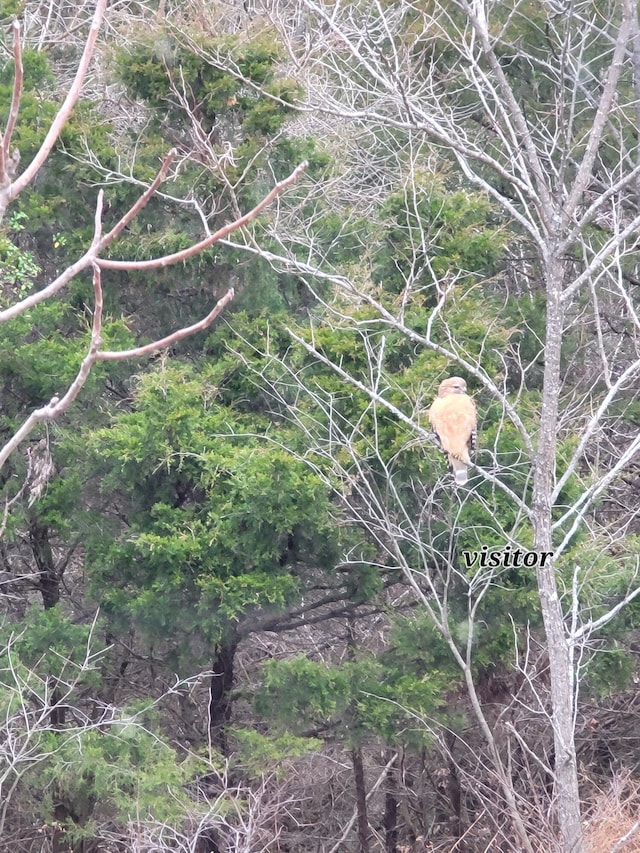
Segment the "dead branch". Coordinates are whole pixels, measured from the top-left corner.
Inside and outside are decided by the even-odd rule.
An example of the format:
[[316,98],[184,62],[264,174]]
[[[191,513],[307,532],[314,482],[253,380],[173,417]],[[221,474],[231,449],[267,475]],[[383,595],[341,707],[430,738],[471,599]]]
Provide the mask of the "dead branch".
[[20,30],[18,22],[14,22],[13,29],[13,49],[15,70],[14,75],[14,82],[10,110],[4,135],[0,133],[0,187],[4,188],[11,183],[18,165],[19,151],[14,158],[10,155],[11,140],[18,114],[23,82],[23,74],[22,53],[20,39]]
[[[208,327],[234,296],[232,288],[223,296],[209,314],[199,322],[175,331],[168,336],[143,346],[120,352],[100,351],[102,319],[102,292],[100,268],[113,266],[113,262],[103,262],[97,256],[99,251],[111,242],[147,201],[151,194],[150,187],[108,234],[101,238],[102,191],[99,195],[96,210],[94,236],[90,249],[78,262],[70,267],[50,285],[35,295],[37,303],[56,292],[82,270],[92,264],[94,272],[94,310],[90,346],[74,380],[62,397],[54,396],[48,403],[33,412],[0,451],[0,469],[20,443],[28,436],[38,423],[53,420],[69,408],[86,382],[93,365],[100,360],[122,360],[130,358],[142,357],[172,344]],[[142,263],[144,269],[157,268],[178,262],[201,252],[258,216],[277,195],[296,180],[306,167],[306,163],[302,163],[285,179],[279,183],[248,213],[239,219],[225,226],[209,237],[181,252]],[[30,307],[30,297],[0,314],[0,321],[13,317]],[[151,187],[156,187],[166,172],[172,155],[168,155]],[[140,265],[133,262],[116,262],[116,269],[139,269]]]
[[[63,103],[58,111],[40,148],[31,162],[22,174],[0,192],[0,220],[9,202],[15,198],[33,179],[49,156],[79,97],[94,50],[97,38],[107,4],[107,0],[98,0],[85,46],[72,84]],[[14,84],[14,98],[7,130],[12,132],[17,116],[17,110],[20,94],[22,78],[18,79],[18,67],[16,63],[16,80]],[[19,30],[16,24],[14,28],[14,39],[19,37]],[[12,112],[15,105],[16,113]]]

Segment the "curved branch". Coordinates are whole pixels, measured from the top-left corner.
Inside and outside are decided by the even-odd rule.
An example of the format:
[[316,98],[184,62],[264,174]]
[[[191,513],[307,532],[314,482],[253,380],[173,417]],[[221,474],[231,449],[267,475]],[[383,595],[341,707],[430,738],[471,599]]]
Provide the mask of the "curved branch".
[[156,259],[152,259],[144,261],[129,261],[102,259],[97,261],[100,266],[105,269],[148,270],[172,265],[186,260],[206,250],[234,231],[238,230],[254,219],[286,188],[295,182],[307,167],[308,163],[304,161],[286,178],[276,184],[268,194],[249,212],[235,221],[224,226],[198,243],[179,252]]
[[[231,288],[217,303],[207,316],[196,323],[178,330],[149,344],[123,351],[100,351],[103,307],[101,279],[101,267],[111,265],[97,258],[97,253],[111,242],[146,203],[164,177],[173,157],[173,152],[165,160],[155,180],[149,188],[109,233],[101,237],[102,190],[98,195],[94,220],[94,236],[89,251],[46,288],[0,313],[0,321],[9,319],[57,292],[79,272],[93,266],[94,309],[90,345],[74,380],[62,397],[55,396],[45,405],[33,411],[18,430],[0,450],[0,468],[19,445],[40,422],[53,420],[69,408],[86,382],[93,366],[98,361],[113,361],[146,356],[207,328],[233,298],[235,292]],[[248,214],[225,226],[214,234],[187,250],[186,257],[199,253],[230,233],[242,227],[263,211],[274,198],[297,179],[307,166],[306,162],[299,165],[290,176],[277,184]],[[146,268],[154,268],[177,262],[175,256],[168,256],[145,263]],[[117,263],[117,267],[126,270],[140,268],[136,263],[123,261]],[[179,253],[182,261],[185,253]]]
[[12,200],[31,182],[50,154],[79,97],[92,56],[108,0],[98,0],[85,46],[73,82],[65,99],[51,125],[40,148],[31,162],[25,170],[11,185],[8,189],[8,201]]
[[234,297],[234,291],[232,287],[221,297],[208,315],[199,321],[187,327],[182,328],[163,338],[157,340],[149,344],[128,350],[118,351],[99,351],[96,355],[96,361],[110,361],[123,360],[150,355],[162,349],[166,349],[181,340],[206,329],[221,312],[231,301]]
[[13,31],[14,80],[11,104],[7,123],[4,134],[0,134],[0,186],[7,186],[13,178],[12,170],[17,164],[11,166],[10,151],[11,141],[18,114],[23,84],[23,71],[22,54],[20,38],[20,27],[18,22],[14,20]]
[[98,0],[82,55],[72,84],[37,154],[21,175],[9,186],[8,200],[14,199],[34,178],[51,152],[79,97],[89,67],[108,0]]

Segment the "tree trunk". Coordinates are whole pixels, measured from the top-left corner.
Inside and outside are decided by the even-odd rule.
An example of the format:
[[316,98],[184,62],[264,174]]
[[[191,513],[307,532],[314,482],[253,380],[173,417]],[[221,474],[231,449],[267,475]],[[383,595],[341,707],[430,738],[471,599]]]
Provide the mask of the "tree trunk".
[[[60,575],[56,569],[52,550],[48,537],[48,527],[40,522],[36,517],[32,517],[29,522],[29,540],[38,571],[38,587],[42,595],[43,605],[45,610],[51,609],[59,603],[61,579]],[[50,720],[53,727],[58,728],[65,724],[66,714],[65,707],[60,704],[62,696],[56,678],[49,675],[47,679],[50,709]]]
[[53,555],[48,536],[48,527],[40,522],[35,516],[29,520],[29,539],[32,552],[36,563],[38,574],[38,587],[41,593],[45,610],[50,609],[59,603],[60,597],[60,590],[61,578],[55,567]]
[[358,844],[359,853],[369,853],[370,849],[369,842],[369,824],[367,810],[366,788],[361,749],[359,745],[353,748],[351,754],[354,773],[354,780],[356,796]]
[[[565,628],[564,616],[558,594],[553,560],[540,561],[537,579],[547,646],[551,687],[551,712],[555,751],[554,803],[563,853],[582,853],[583,841],[574,730],[575,714],[575,677],[572,654]],[[555,253],[550,252],[546,281],[547,297],[544,384],[539,439],[534,472],[532,503],[532,514],[535,547],[538,552],[552,552],[552,513],[551,500],[555,482],[555,468],[563,322],[563,312],[561,300],[563,277],[562,261]]]
[[397,781],[396,768],[394,763],[387,770],[385,801],[385,807],[383,820],[383,824],[385,835],[385,853],[397,853],[398,830],[397,828],[398,818]]
[[212,665],[212,675],[210,680],[209,699],[209,726],[211,742],[219,748],[223,755],[227,755],[227,746],[225,728],[231,714],[232,704],[230,695],[234,682],[234,658],[238,643],[234,640],[226,644],[222,644],[216,647],[214,659]]

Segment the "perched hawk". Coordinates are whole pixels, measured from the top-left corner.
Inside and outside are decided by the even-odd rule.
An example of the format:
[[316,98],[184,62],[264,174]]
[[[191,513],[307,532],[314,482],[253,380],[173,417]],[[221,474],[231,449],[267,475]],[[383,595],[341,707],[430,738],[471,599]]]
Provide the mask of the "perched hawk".
[[462,485],[467,482],[467,467],[471,462],[469,454],[475,448],[476,432],[476,409],[473,400],[466,394],[466,381],[459,377],[451,377],[440,384],[437,396],[429,410],[429,419],[443,450],[447,455],[457,483]]

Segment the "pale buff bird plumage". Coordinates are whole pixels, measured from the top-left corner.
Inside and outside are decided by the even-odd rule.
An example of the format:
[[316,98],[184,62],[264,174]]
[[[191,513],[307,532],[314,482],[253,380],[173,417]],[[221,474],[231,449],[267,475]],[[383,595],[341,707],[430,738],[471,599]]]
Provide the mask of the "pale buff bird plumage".
[[451,377],[440,383],[437,396],[429,410],[429,419],[443,450],[447,455],[455,477],[456,483],[462,485],[467,482],[467,469],[471,462],[469,453],[475,448],[477,416],[474,402],[466,392],[467,387],[465,380],[459,377]]

